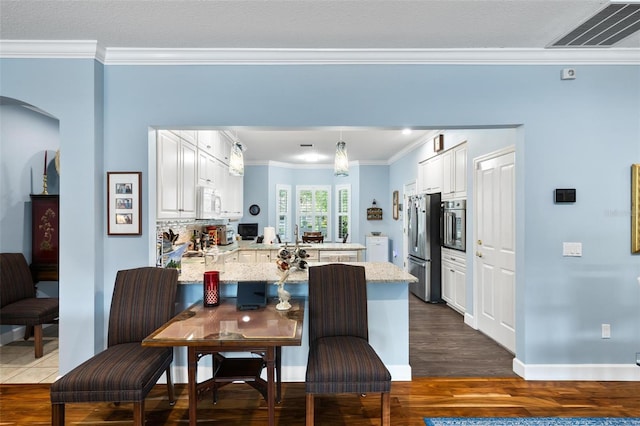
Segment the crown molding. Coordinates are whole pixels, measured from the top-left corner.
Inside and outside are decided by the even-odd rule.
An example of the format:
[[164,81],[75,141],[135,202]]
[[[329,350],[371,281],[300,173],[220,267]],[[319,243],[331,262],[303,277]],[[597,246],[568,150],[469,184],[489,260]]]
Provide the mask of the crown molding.
[[107,48],[106,64],[111,65],[291,65],[369,64],[485,64],[489,65],[504,64],[526,65],[537,64],[640,64],[640,49],[629,49],[603,48],[559,49],[137,49]]
[[55,41],[51,40],[0,40],[0,58],[93,58],[107,65],[310,65],[351,64],[409,64],[514,65],[552,65],[556,64],[589,65],[640,65],[640,48],[587,48],[485,49],[299,49],[235,48],[170,49],[152,48],[103,48],[94,40]]
[[45,58],[78,59],[95,59],[104,63],[106,55],[106,50],[98,45],[98,42],[94,40],[66,40],[62,41],[50,40],[0,40],[0,58]]
[[[331,163],[292,163],[270,160],[265,161],[245,161],[245,166],[263,166],[276,167],[290,169],[304,169],[308,170],[313,169],[333,169],[334,165]],[[363,161],[355,160],[349,162],[349,167],[358,167],[366,165],[387,165],[387,161]]]

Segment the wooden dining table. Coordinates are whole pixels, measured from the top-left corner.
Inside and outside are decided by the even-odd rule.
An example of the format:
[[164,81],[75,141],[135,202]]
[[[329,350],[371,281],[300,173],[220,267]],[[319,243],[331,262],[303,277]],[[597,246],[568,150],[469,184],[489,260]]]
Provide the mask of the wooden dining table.
[[275,416],[276,382],[275,378],[277,354],[282,346],[301,346],[304,314],[304,300],[290,300],[292,307],[286,311],[276,310],[276,302],[271,299],[265,307],[253,310],[237,310],[235,298],[224,299],[218,307],[204,307],[203,301],[196,302],[155,331],[142,341],[142,346],[187,347],[188,357],[188,384],[189,426],[195,426],[197,421],[197,406],[199,386],[197,382],[197,364],[203,354],[214,354],[222,352],[251,352],[263,357],[267,372],[266,391],[269,425],[275,426]]

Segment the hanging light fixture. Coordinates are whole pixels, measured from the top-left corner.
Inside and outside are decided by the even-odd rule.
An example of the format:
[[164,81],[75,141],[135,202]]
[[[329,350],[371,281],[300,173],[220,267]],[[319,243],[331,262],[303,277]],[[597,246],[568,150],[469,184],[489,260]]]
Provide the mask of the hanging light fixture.
[[234,143],[231,149],[229,161],[229,174],[236,176],[244,176],[244,166],[243,149],[237,137],[237,133],[236,132]]
[[340,139],[336,145],[336,150],[334,164],[334,176],[349,176],[349,164],[346,146],[346,143],[342,139],[342,131],[340,131]]

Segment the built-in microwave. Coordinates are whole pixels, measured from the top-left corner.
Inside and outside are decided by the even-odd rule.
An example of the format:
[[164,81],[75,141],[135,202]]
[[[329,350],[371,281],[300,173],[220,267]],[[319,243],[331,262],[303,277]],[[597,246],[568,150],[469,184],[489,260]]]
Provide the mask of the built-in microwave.
[[466,251],[466,200],[454,200],[450,201],[444,201],[442,204],[443,209],[442,220],[442,245],[445,247],[462,251]]
[[212,187],[202,186],[197,187],[196,208],[196,219],[216,219],[221,217],[222,200],[217,190]]

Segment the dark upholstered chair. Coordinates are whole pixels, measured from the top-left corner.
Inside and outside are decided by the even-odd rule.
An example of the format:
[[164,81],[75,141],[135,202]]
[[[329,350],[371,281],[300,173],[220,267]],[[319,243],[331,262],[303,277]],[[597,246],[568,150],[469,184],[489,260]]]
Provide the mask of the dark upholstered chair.
[[[36,298],[36,290],[30,270],[23,253],[0,253],[0,324],[7,325],[24,325],[28,329],[32,326],[34,333],[35,359],[43,356],[42,325],[56,322],[59,311],[59,298]],[[25,339],[29,336],[30,332],[25,334]]]
[[381,393],[381,415],[382,425],[390,426],[390,399],[391,375],[368,341],[367,293],[364,267],[341,264],[322,265],[309,268],[309,286],[308,305],[309,327],[309,351],[306,375],[306,425],[314,424],[314,395],[319,394],[354,393]]
[[302,242],[305,243],[323,243],[324,239],[324,237],[321,232],[304,232],[302,238]]
[[145,421],[144,406],[144,399],[165,371],[170,404],[175,402],[170,370],[170,366],[173,359],[173,349],[162,347],[142,347],[141,341],[174,316],[178,274],[176,269],[165,269],[150,267],[134,269],[121,271],[117,273],[110,311],[108,330],[108,347],[72,370],[52,384],[50,391],[52,407],[52,425],[57,426],[64,426],[65,403],[92,402],[133,402],[133,413],[134,425],[143,426]]

